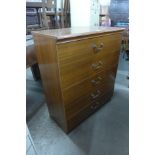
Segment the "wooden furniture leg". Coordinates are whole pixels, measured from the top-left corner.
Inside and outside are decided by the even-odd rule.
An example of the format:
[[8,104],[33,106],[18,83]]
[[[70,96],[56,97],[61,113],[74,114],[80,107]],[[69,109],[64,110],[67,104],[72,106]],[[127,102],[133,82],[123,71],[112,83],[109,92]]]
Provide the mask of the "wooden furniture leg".
[[127,50],[125,51],[127,56],[126,61],[129,61],[129,50]]
[[40,72],[38,64],[37,63],[31,66],[31,68],[32,74],[35,81],[41,80]]

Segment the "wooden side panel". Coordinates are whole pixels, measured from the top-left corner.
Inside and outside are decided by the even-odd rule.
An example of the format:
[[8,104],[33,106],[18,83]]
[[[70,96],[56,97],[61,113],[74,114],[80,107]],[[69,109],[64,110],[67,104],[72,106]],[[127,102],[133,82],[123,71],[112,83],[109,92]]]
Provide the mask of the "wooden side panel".
[[60,126],[66,131],[66,127],[65,116],[64,107],[63,105],[62,96],[59,79],[60,79],[59,74],[57,59],[56,44],[55,40],[52,39],[45,36],[43,37],[39,35],[35,34],[33,34],[34,39],[36,48],[36,53],[39,64],[39,67],[43,84],[43,86],[46,97],[48,108],[50,115],[53,116]]

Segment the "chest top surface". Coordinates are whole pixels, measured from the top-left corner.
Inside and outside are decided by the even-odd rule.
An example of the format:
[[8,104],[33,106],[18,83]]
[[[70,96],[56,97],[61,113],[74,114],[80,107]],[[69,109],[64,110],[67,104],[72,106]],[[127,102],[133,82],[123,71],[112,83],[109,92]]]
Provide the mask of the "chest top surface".
[[37,31],[31,32],[34,34],[36,34],[48,36],[54,39],[59,40],[72,38],[86,36],[97,34],[109,33],[113,32],[122,31],[124,30],[124,28],[114,27],[74,27],[70,28],[66,28],[58,29],[53,29]]

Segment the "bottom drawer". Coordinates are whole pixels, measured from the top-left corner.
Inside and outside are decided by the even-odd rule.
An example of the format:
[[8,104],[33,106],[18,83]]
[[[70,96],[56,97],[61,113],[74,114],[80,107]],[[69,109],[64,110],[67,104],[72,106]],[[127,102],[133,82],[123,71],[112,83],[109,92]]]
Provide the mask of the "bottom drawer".
[[88,116],[94,112],[99,108],[110,100],[113,94],[113,90],[110,91],[99,98],[100,99],[95,100],[92,102],[84,106],[84,108],[69,119],[67,120],[68,130],[69,131],[76,127],[81,121],[85,120]]
[[67,105],[65,105],[65,111],[67,120],[71,119],[72,118],[79,113],[79,111],[83,110],[83,108],[84,110],[86,106],[87,107],[90,103],[89,95],[85,96],[84,97],[79,99],[71,104]]
[[69,104],[66,104],[65,107],[65,111],[67,120],[73,117],[81,111],[87,106],[94,102],[94,101],[98,101],[99,100],[104,96],[104,98],[106,98],[106,94],[112,90],[113,90],[114,86],[113,88],[113,84],[109,83],[108,83],[104,86],[99,87],[101,88],[95,88],[93,89],[92,87],[92,92],[79,98],[73,102]]
[[99,99],[95,100],[91,103],[91,107],[89,107],[93,110],[95,110],[99,108],[110,100],[113,94],[113,90],[111,90],[111,91],[101,96]]

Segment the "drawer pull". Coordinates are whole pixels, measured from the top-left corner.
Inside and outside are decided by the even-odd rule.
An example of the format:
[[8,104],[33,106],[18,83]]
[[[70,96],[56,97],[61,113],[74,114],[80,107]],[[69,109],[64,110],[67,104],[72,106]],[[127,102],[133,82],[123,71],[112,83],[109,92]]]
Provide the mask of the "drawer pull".
[[91,109],[96,109],[97,107],[97,105],[91,105]]
[[100,52],[103,48],[103,44],[102,42],[98,48],[96,44],[93,44],[92,46],[93,48],[95,53]]
[[99,76],[99,77],[96,78],[101,81],[103,80],[103,78]]
[[92,83],[96,85],[101,83],[100,82],[100,81],[95,80],[91,80]]
[[101,104],[98,102],[96,102],[97,107],[99,105]]
[[98,98],[101,94],[101,93],[98,89],[96,94],[92,93],[91,94],[92,99],[94,99]]
[[95,109],[101,104],[98,102],[94,103],[96,104],[91,105],[91,109]]
[[101,68],[103,66],[103,62],[101,61],[97,62],[99,63],[92,64],[92,68],[96,70],[97,69]]
[[101,83],[102,79],[101,77],[97,77],[97,79],[95,80],[91,80],[92,83],[96,85]]

